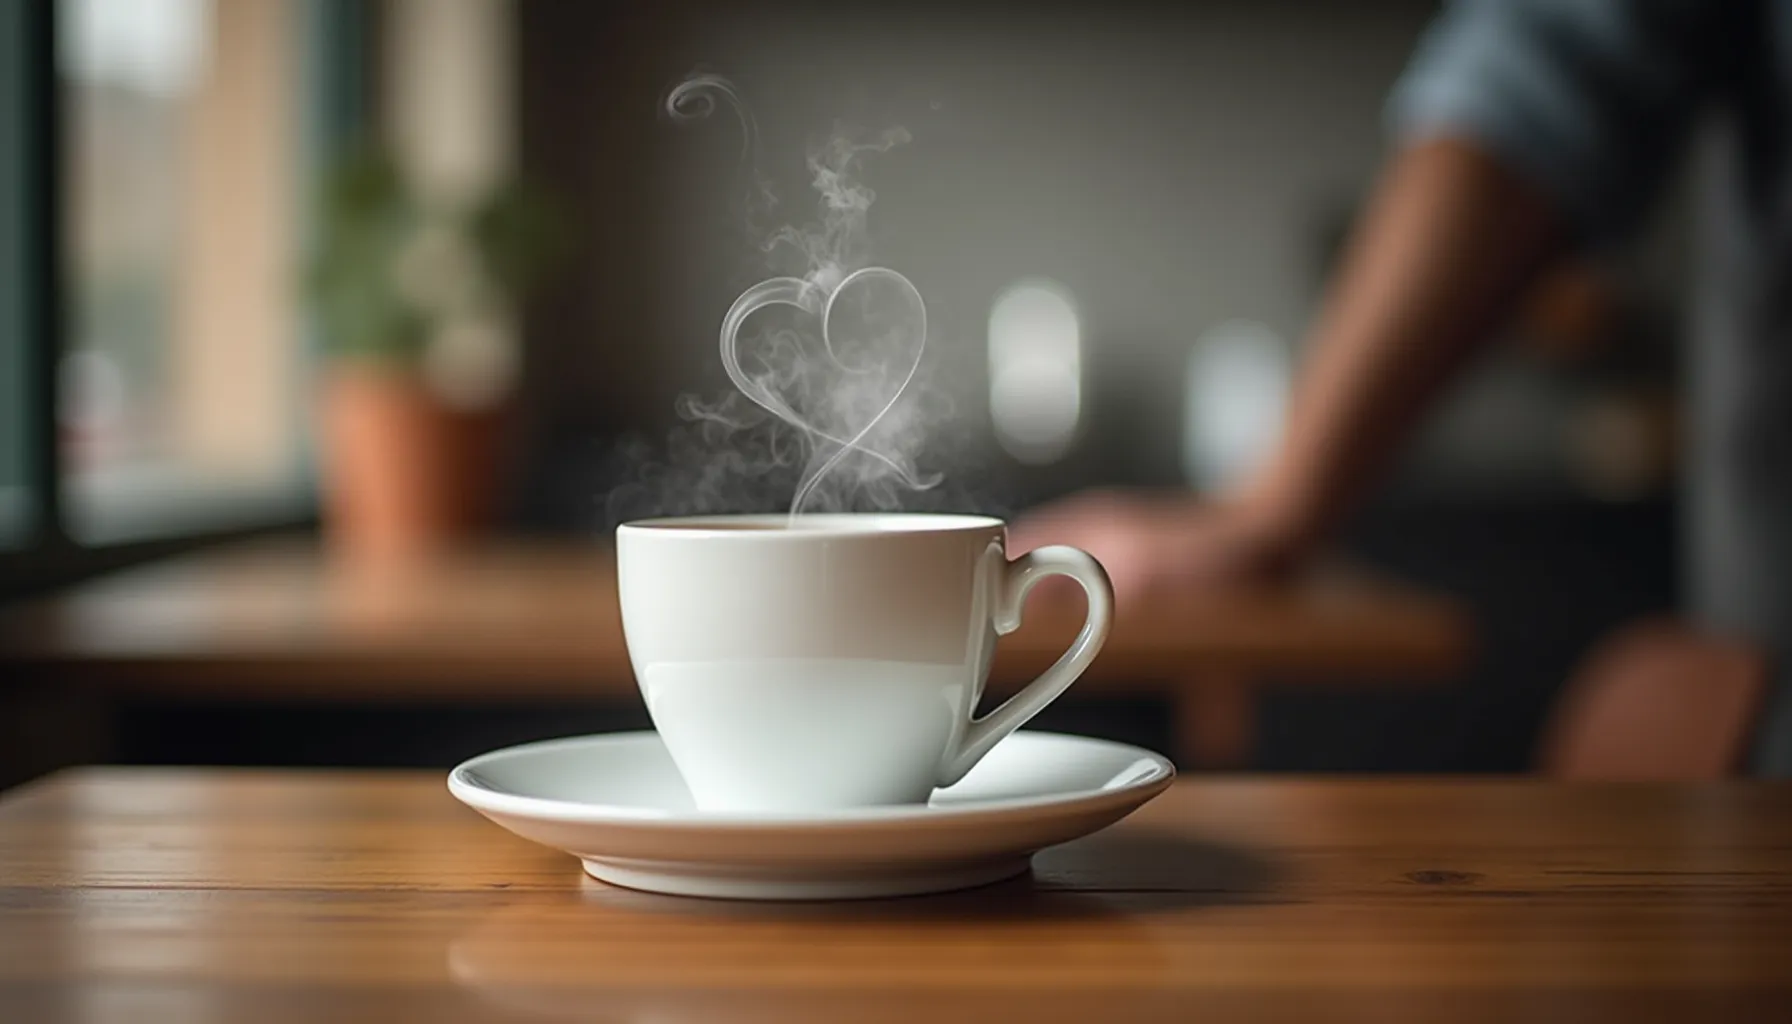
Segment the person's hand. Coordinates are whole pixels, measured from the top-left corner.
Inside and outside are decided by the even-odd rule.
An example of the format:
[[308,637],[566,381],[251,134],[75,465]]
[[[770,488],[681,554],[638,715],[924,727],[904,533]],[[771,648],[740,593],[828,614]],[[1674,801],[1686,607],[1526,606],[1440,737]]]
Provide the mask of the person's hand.
[[[1010,527],[1008,550],[1011,557],[1037,547],[1065,544],[1086,550],[1108,571],[1118,604],[1167,593],[1265,582],[1289,570],[1300,557],[1302,545],[1275,518],[1245,503],[1204,503],[1186,494],[1165,495],[1116,491],[1089,491],[1046,505],[1021,518]],[[1058,587],[1059,595],[1075,590]]]

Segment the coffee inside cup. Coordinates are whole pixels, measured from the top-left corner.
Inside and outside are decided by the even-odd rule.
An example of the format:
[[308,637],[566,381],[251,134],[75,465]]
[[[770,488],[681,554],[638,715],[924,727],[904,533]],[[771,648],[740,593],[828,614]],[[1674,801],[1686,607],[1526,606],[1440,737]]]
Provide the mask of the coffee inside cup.
[[738,523],[715,522],[711,523],[671,523],[658,527],[661,529],[675,531],[728,532],[777,532],[802,528],[801,524],[795,525],[780,523],[756,523],[752,522]]

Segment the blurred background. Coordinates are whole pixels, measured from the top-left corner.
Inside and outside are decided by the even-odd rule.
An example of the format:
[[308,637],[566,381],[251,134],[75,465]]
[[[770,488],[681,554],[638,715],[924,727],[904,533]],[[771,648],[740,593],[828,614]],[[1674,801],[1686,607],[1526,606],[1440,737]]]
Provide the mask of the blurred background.
[[[672,434],[679,394],[723,392],[713,333],[733,297],[766,270],[741,211],[740,137],[729,118],[674,125],[659,110],[667,90],[698,66],[728,75],[753,105],[763,164],[791,216],[809,215],[805,148],[836,124],[907,128],[913,142],[866,162],[872,253],[915,281],[934,323],[929,372],[951,409],[930,464],[949,480],[915,504],[1007,515],[1092,484],[1218,489],[1274,442],[1306,324],[1388,144],[1382,104],[1437,4],[1214,0],[1180,6],[955,4],[567,3],[550,0],[24,0],[0,11],[0,662],[0,785],[72,762],[446,765],[499,743],[646,723],[628,678],[600,679],[579,638],[555,652],[588,595],[551,567],[605,556],[613,492]],[[1560,689],[1600,636],[1677,601],[1675,386],[1687,232],[1677,200],[1634,248],[1562,267],[1527,304],[1510,341],[1456,391],[1338,543],[1342,557],[1462,615],[1473,641],[1424,687],[1358,671],[1349,686],[1311,686],[1271,658],[1254,671],[1245,744],[1226,765],[1266,771],[1515,771],[1529,768]],[[1074,694],[1041,724],[1177,748],[1175,681]],[[333,590],[340,572],[426,560],[443,551],[511,552],[424,586]],[[443,653],[458,614],[492,622],[491,656],[474,666]],[[778,508],[789,487],[774,479],[756,509]]]

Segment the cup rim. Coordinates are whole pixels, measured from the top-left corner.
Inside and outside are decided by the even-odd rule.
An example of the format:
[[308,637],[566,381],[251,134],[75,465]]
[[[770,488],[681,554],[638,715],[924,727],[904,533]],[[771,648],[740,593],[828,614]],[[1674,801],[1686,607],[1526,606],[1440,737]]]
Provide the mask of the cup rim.
[[806,513],[796,517],[796,526],[790,527],[791,517],[785,513],[700,515],[647,518],[618,525],[616,534],[697,537],[757,542],[792,541],[818,537],[873,536],[975,532],[1006,528],[1003,519],[975,514],[898,512],[894,513]]

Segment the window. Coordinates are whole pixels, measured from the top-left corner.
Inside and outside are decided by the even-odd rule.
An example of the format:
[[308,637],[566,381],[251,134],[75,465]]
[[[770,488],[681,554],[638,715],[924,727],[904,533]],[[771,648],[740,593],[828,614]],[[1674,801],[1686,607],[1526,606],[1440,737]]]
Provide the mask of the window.
[[302,88],[308,25],[306,0],[58,0],[56,61],[60,90],[60,181],[64,334],[57,371],[56,422],[64,527],[77,541],[102,543],[199,531],[294,515],[307,499],[300,410],[305,363],[297,298],[300,212],[307,181]]
[[1040,465],[1057,460],[1069,449],[1079,424],[1082,398],[1080,321],[1068,290],[1051,281],[1022,281],[1003,292],[992,306],[987,333],[990,365],[990,410],[997,438],[1004,449],[1021,462]]

